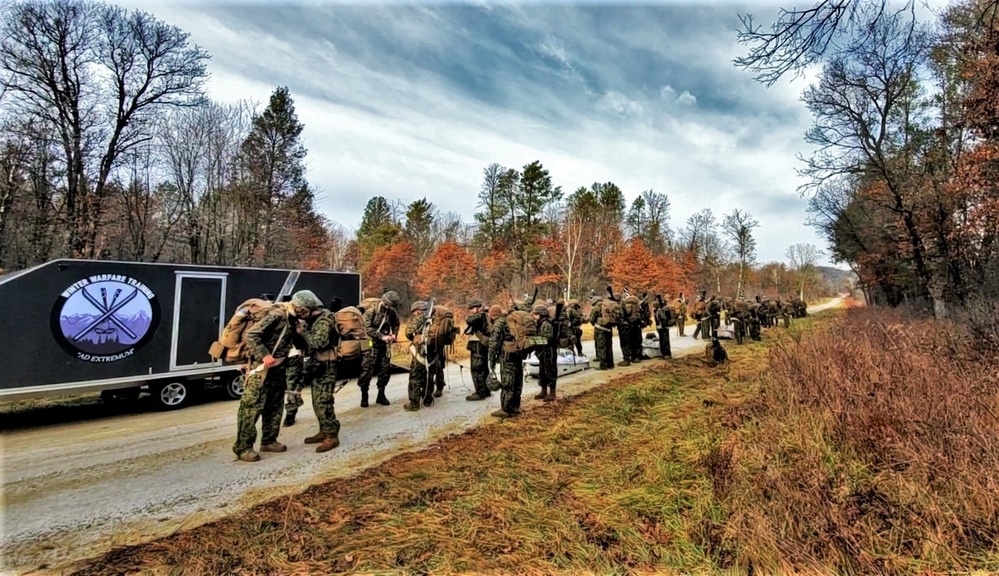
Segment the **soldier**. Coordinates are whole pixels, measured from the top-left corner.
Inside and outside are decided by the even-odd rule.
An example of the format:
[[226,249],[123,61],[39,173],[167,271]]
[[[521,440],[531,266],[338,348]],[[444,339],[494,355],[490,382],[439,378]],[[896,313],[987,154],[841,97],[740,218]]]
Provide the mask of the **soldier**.
[[484,400],[492,395],[487,386],[487,381],[489,373],[488,358],[488,345],[491,326],[490,315],[483,311],[483,302],[478,299],[474,299],[468,303],[468,309],[471,315],[466,318],[466,326],[464,333],[468,338],[467,349],[470,353],[470,360],[471,374],[475,391],[474,393],[466,397],[466,401],[475,401]]
[[671,352],[671,346],[669,332],[669,327],[674,321],[672,317],[673,313],[672,308],[665,303],[661,297],[657,297],[657,303],[655,311],[655,323],[658,336],[660,351],[664,359],[668,359],[672,357]]
[[782,303],[779,302],[780,309],[780,313],[783,321],[783,327],[788,330],[792,325],[792,319],[794,311],[793,306],[790,302],[786,302]]
[[716,295],[712,295],[707,304],[710,326],[710,334],[705,334],[705,339],[715,336],[720,325],[721,313],[722,306]]
[[602,298],[595,296],[590,299],[591,309],[589,321],[594,328],[594,340],[596,357],[599,363],[598,370],[606,370],[614,368],[613,350],[612,343],[613,334],[611,327],[605,326],[601,320],[601,308]]
[[237,438],[232,449],[240,461],[251,462],[260,461],[260,456],[253,448],[256,438],[256,421],[261,418],[262,424],[260,452],[284,452],[288,448],[277,441],[281,423],[282,403],[287,385],[287,375],[283,363],[290,349],[297,315],[306,316],[322,303],[311,291],[301,291],[294,294],[291,302],[278,304],[257,323],[247,330],[245,337],[251,359],[237,416]]
[[534,350],[539,362],[539,376],[541,391],[535,398],[548,402],[555,400],[557,375],[557,344],[554,324],[549,317],[549,309],[543,305],[535,305],[532,311],[537,327],[537,335],[544,338],[548,341],[548,345]]
[[643,352],[643,329],[651,325],[651,312],[649,308],[648,298],[648,294],[642,294],[642,299],[639,304],[638,313],[638,319],[629,321],[630,327],[630,344],[633,361],[638,362],[649,359]]
[[686,301],[682,292],[681,291],[677,299],[673,300],[672,305],[672,311],[677,327],[678,332],[677,333],[678,337],[685,337],[685,325],[687,318],[687,310]]
[[[632,326],[627,314],[622,307],[622,318],[620,322],[617,326],[619,344],[622,354],[622,359],[617,365],[621,367],[631,366],[632,361],[638,361],[633,358],[632,340]],[[612,296],[610,287],[608,287],[608,299],[616,301],[620,304],[620,300]]]
[[313,409],[319,423],[319,432],[305,439],[305,444],[319,444],[316,449],[316,453],[322,453],[338,447],[340,443],[339,438],[340,424],[336,416],[334,406],[334,396],[337,374],[337,346],[339,339],[334,315],[330,310],[320,306],[310,314],[313,321],[311,327],[299,326],[300,333],[304,336],[312,360],[306,378],[311,388]]
[[582,331],[581,327],[585,320],[582,314],[580,305],[577,299],[571,299],[566,302],[565,316],[568,322],[570,333],[570,339],[576,354],[582,357]]
[[361,372],[358,378],[358,385],[361,390],[361,407],[368,407],[368,392],[372,376],[376,376],[377,397],[376,404],[387,406],[391,404],[384,393],[391,374],[391,344],[397,340],[400,322],[396,309],[400,302],[398,294],[394,291],[387,291],[378,303],[365,310],[363,316],[364,326],[368,336],[372,342],[372,348],[363,353],[361,363]]
[[405,329],[405,336],[411,342],[410,351],[412,357],[410,369],[408,391],[409,402],[403,407],[407,411],[418,411],[425,397],[429,382],[428,368],[426,356],[426,350],[423,340],[423,331],[426,321],[425,314],[429,307],[426,301],[415,301],[411,306],[412,315]]
[[756,341],[761,341],[761,324],[763,311],[763,307],[761,301],[760,296],[756,296],[755,302],[751,303],[749,306],[749,337]]
[[[493,372],[497,363],[501,363],[501,380],[502,390],[500,396],[501,408],[491,414],[495,417],[504,418],[514,417],[520,414],[520,408],[523,383],[523,352],[509,350],[507,344],[513,342],[513,337],[509,330],[505,316],[500,316],[494,323],[490,339],[488,363],[490,372]],[[515,303],[515,309],[522,309],[526,302],[520,301]]]
[[710,336],[710,325],[705,329],[707,314],[707,304],[704,299],[706,294],[703,290],[697,297],[691,315],[697,322],[692,337],[696,340],[700,334],[701,338],[707,340]]

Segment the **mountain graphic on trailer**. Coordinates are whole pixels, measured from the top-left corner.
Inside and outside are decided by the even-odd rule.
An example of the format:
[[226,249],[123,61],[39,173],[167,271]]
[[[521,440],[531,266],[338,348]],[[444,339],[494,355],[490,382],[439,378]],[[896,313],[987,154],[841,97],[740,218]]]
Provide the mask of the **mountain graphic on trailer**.
[[131,316],[116,315],[117,321],[129,328],[136,338],[131,337],[110,320],[106,320],[79,340],[74,342],[73,338],[100,318],[101,314],[81,313],[60,316],[60,326],[65,337],[76,347],[82,351],[95,354],[113,354],[128,349],[144,336],[153,321],[145,311],[141,311]]

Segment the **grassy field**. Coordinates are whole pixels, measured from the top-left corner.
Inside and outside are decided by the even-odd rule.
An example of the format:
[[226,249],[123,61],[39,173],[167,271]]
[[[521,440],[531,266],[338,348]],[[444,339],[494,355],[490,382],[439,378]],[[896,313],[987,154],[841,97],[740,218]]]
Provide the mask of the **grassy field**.
[[116,574],[135,570],[182,574],[394,572],[446,574],[463,573],[619,573],[631,571],[704,571],[735,566],[737,549],[723,538],[727,512],[712,475],[734,422],[731,412],[757,393],[759,374],[767,359],[766,344],[751,344],[732,349],[733,363],[713,370],[694,356],[616,380],[591,392],[527,413],[517,420],[483,426],[420,452],[402,455],[346,481],[336,481],[258,507],[237,516],[160,541],[114,552],[89,566],[80,574]]
[[115,551],[83,568],[79,574],[323,574],[346,573],[437,574],[914,574],[993,573],[999,570],[999,393],[994,353],[999,350],[999,320],[987,315],[971,326],[902,316],[897,313],[865,309],[821,313],[796,323],[790,331],[767,330],[763,343],[727,346],[733,361],[715,369],[693,356],[618,378],[597,389],[526,413],[518,419],[485,425],[418,452],[402,455],[348,479],[334,481],[254,508],[236,516],[147,544]]

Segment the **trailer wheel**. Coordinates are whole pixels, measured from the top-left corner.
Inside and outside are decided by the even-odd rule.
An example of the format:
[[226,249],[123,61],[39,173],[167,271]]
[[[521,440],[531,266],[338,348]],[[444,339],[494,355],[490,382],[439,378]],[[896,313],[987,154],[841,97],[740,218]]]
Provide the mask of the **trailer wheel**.
[[176,381],[172,382],[165,382],[156,384],[151,387],[153,401],[160,409],[167,410],[172,410],[182,408],[190,403],[192,394],[192,389],[190,383],[185,381]]
[[226,392],[229,397],[234,400],[240,400],[243,394],[245,385],[245,377],[242,373],[229,381],[225,388]]

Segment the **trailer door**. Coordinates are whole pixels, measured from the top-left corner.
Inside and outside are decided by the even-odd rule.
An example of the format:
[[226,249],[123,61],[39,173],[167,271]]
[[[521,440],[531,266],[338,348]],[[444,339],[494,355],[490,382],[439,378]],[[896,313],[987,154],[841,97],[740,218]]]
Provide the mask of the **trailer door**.
[[220,273],[177,271],[172,331],[171,357],[170,366],[171,371],[202,367],[214,364],[219,366],[222,361],[213,361],[208,352],[211,345],[218,337],[225,322],[225,301],[227,274]]

